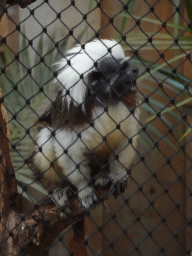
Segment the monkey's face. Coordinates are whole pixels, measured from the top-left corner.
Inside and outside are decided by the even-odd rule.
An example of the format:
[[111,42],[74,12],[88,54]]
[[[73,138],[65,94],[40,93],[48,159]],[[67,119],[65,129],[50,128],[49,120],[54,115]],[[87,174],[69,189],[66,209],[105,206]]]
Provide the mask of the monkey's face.
[[111,57],[107,57],[97,62],[95,70],[89,74],[88,81],[88,86],[89,96],[94,96],[98,102],[104,106],[108,105],[124,100],[129,107],[134,107],[136,104],[137,91],[136,84],[136,79],[138,78],[139,72],[137,68],[132,66],[128,58],[120,59],[115,59]]

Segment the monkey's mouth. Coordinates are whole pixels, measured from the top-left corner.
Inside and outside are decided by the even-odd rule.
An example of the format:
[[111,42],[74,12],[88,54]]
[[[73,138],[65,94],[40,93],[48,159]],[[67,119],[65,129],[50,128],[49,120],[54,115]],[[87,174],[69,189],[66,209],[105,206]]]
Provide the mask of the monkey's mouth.
[[135,97],[138,91],[136,84],[136,81],[132,81],[134,82],[123,84],[125,85],[119,85],[117,88],[113,89],[112,94],[115,97],[113,98],[118,100],[122,97],[127,96],[131,96]]
[[129,89],[128,87],[127,93],[125,93],[123,97],[122,96],[123,101],[128,108],[132,108],[131,109],[136,107],[138,102],[138,91],[137,87],[136,82],[129,84]]
[[128,94],[136,94],[138,91],[136,82],[132,83],[130,86],[129,84]]

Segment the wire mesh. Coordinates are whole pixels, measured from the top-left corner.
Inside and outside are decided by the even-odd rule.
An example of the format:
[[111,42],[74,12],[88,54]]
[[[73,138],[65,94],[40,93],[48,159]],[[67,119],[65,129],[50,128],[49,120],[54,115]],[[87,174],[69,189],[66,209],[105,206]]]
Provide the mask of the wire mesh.
[[[135,150],[136,158],[132,165],[125,168],[128,174],[127,187],[116,199],[112,195],[106,203],[101,203],[86,216],[86,244],[89,255],[191,255],[191,244],[192,240],[191,229],[191,136],[191,36],[192,6],[190,1],[169,0],[165,1],[140,0],[134,1],[99,1],[95,0],[79,1],[38,1],[22,10],[15,5],[7,6],[0,24],[0,31],[2,30],[0,54],[0,82],[3,93],[1,100],[5,104],[9,119],[8,124],[11,134],[11,151],[13,164],[18,184],[18,191],[22,196],[23,208],[28,211],[41,200],[49,196],[53,196],[51,187],[45,185],[37,174],[32,179],[33,169],[29,163],[29,156],[43,150],[39,147],[34,148],[37,134],[46,127],[54,138],[59,146],[63,148],[62,154],[50,162],[51,167],[65,155],[71,158],[70,167],[74,165],[74,171],[85,165],[86,158],[79,162],[75,161],[68,152],[71,151],[75,154],[77,138],[67,147],[63,147],[62,141],[57,138],[54,134],[62,127],[50,126],[50,114],[47,110],[50,105],[55,107],[51,119],[57,120],[61,119],[70,126],[71,132],[90,150],[82,138],[87,130],[87,125],[79,134],[73,126],[84,119],[89,119],[88,126],[100,133],[102,139],[97,148],[111,136],[113,141],[114,129],[110,129],[108,134],[103,136],[95,125],[99,116],[106,115],[107,121],[115,123],[115,130],[119,130],[127,143],[131,145],[136,135],[139,135],[138,146],[130,146]],[[139,103],[126,119],[132,114],[137,121],[139,129],[133,137],[128,138],[121,129],[121,123],[116,122],[108,111],[108,106],[94,119],[90,116],[80,116],[78,111],[74,120],[72,114],[67,112],[63,116],[63,109],[59,107],[59,102],[65,97],[61,93],[57,99],[55,80],[59,83],[57,67],[53,64],[66,57],[65,52],[79,43],[84,50],[86,43],[96,39],[106,39],[116,39],[117,44],[122,46],[127,56],[130,56],[132,65],[138,68],[140,74],[137,80],[137,86],[140,96]],[[47,250],[47,254],[70,255],[68,243],[72,233],[72,226],[60,234],[58,238]],[[119,152],[108,146],[114,157],[106,163],[96,165],[100,172],[116,160],[124,147]],[[73,103],[69,103],[76,104],[68,89],[64,91]],[[139,119],[133,113],[139,108],[141,113]],[[74,69],[83,81],[85,74],[80,74],[78,70]],[[76,189],[67,183],[76,195]],[[70,89],[75,88],[76,84],[71,84]],[[104,148],[102,154],[107,154]],[[120,191],[115,187],[115,193]],[[50,139],[43,143],[49,143]]]

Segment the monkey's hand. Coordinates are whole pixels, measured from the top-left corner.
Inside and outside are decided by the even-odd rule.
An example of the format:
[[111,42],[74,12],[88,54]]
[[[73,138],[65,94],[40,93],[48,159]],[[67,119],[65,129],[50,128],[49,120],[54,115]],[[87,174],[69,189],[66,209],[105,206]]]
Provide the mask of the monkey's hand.
[[109,173],[103,173],[101,177],[98,178],[95,182],[95,186],[107,187],[105,188],[109,189],[109,192],[110,194],[115,196],[115,198],[120,194],[124,192],[127,186],[127,180],[128,176],[126,168],[119,162],[120,161],[115,160],[110,164],[110,169]]
[[[60,206],[61,210],[61,217],[65,217],[65,213],[70,214],[71,210],[69,209],[70,205],[70,199],[75,196],[74,190],[72,194],[71,193],[71,189],[59,187],[54,189],[51,195],[52,200],[58,205]],[[78,192],[78,197],[80,202],[82,206],[86,209],[90,208],[97,200],[97,197],[94,191],[94,189],[88,186],[87,187]]]
[[86,209],[90,208],[97,200],[97,197],[95,192],[94,189],[89,186],[86,187],[82,189],[82,190],[78,192],[78,197],[82,206]]
[[109,192],[112,196],[113,194],[115,198],[120,194],[125,192],[125,190],[127,187],[127,175],[126,177],[122,179],[122,178],[118,180],[116,176],[114,180],[114,177],[112,176],[111,178],[110,175],[103,175],[95,181],[95,186],[99,186],[109,188]]
[[68,188],[67,188],[57,187],[59,188],[55,188],[52,192],[51,197],[54,202],[58,205],[60,206],[61,210],[60,215],[61,217],[65,217],[65,213],[69,214],[71,212],[69,208],[68,207],[68,195],[67,197]]

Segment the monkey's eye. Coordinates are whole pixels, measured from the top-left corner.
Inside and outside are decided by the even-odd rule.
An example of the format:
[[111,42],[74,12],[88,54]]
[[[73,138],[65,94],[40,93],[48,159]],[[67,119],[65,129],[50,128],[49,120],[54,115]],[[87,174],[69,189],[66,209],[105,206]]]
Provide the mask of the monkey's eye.
[[89,86],[89,90],[91,94],[97,93],[96,92],[98,88],[99,81],[96,80],[92,82]]
[[99,82],[101,78],[101,76],[100,72],[94,71],[93,72],[89,74],[88,82],[91,93],[95,92],[96,88],[97,89]]
[[96,80],[92,82],[91,85],[93,87],[97,86],[99,82],[97,81],[99,80]]
[[136,67],[134,67],[133,70],[133,74],[137,77],[139,77],[139,69]]

